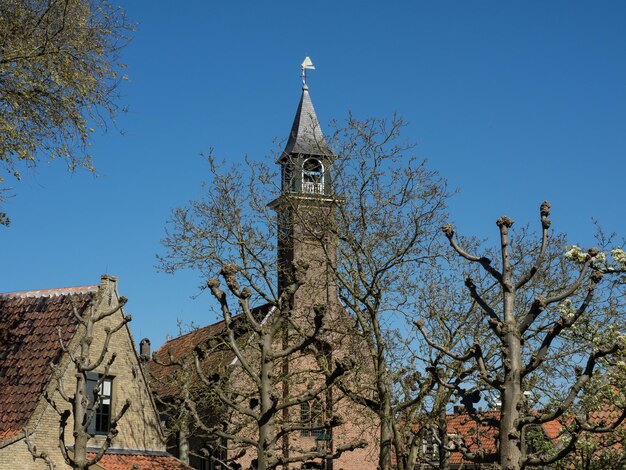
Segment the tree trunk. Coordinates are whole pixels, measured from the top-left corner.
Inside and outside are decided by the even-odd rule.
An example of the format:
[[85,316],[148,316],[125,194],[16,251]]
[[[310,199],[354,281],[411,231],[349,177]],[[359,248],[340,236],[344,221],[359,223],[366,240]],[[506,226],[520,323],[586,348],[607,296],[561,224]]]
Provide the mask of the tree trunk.
[[379,415],[380,421],[380,447],[379,462],[378,466],[379,470],[390,470],[392,462],[392,432],[390,419],[391,407],[385,396],[382,405],[382,409]]
[[517,424],[522,404],[521,375],[522,368],[521,347],[521,337],[515,313],[515,290],[512,280],[512,271],[509,258],[508,231],[513,222],[509,218],[502,217],[497,221],[501,231],[502,269],[502,279],[504,320],[501,337],[504,341],[504,388],[501,396],[502,400],[500,423],[500,467],[504,470],[516,470],[520,468],[522,456],[521,447],[521,436],[517,429]]
[[449,470],[450,462],[450,453],[447,449],[449,442],[448,436],[447,421],[447,416],[445,407],[443,407],[439,414],[438,424],[437,428],[439,440],[441,443],[438,450],[439,462],[439,468],[443,470]]
[[510,366],[511,370],[509,374],[505,374],[505,379],[504,390],[502,396],[502,403],[500,425],[500,465],[503,470],[516,470],[520,468],[522,455],[521,448],[521,436],[517,429],[517,422],[519,418],[520,406],[522,405],[521,376],[521,349],[519,335],[513,332],[509,332],[506,339],[507,347],[505,362],[509,362],[510,365],[505,364],[505,368]]
[[188,416],[186,411],[183,411],[181,415],[180,428],[179,427],[178,440],[179,454],[178,458],[186,464],[189,464],[189,458],[188,423]]
[[73,405],[73,413],[74,423],[73,427],[74,441],[74,459],[77,470],[87,470],[87,446],[90,435],[83,429],[83,423],[85,420],[88,409],[88,403],[86,395],[86,382],[83,373],[76,373],[77,382],[75,399]]
[[[285,402],[289,400],[290,388],[287,378],[289,375],[289,359],[284,357],[282,365],[282,374],[285,379],[281,382],[283,390],[283,401]],[[289,433],[285,433],[282,440],[282,453],[284,458],[288,459],[290,454],[289,437]],[[287,349],[289,346],[289,328],[285,325],[282,335],[282,345],[283,349]],[[290,412],[289,408],[284,408],[282,414],[283,422],[285,423],[289,422],[289,416]],[[288,463],[283,466],[283,470],[290,470],[290,466]]]
[[[189,413],[184,403],[181,409],[178,438],[179,457],[184,463],[189,464]],[[182,394],[185,400],[190,399],[189,388],[190,383],[189,376],[189,372],[191,365],[187,361],[182,370],[183,372],[183,385]]]
[[260,393],[260,409],[262,418],[258,424],[259,436],[257,446],[257,470],[269,470],[271,463],[270,461],[275,457],[273,438],[274,434],[274,418],[271,409],[273,408],[272,393],[272,382],[271,378],[272,368],[272,362],[267,360],[265,356],[265,351],[271,351],[271,343],[272,339],[270,335],[265,335],[262,339],[262,355],[260,359],[260,364],[261,368],[260,373],[261,382]]

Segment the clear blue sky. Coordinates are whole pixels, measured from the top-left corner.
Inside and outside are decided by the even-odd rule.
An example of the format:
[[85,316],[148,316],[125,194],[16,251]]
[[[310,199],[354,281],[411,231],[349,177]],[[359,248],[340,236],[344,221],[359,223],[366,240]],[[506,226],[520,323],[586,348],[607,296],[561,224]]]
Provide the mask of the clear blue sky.
[[68,176],[62,163],[46,163],[27,175],[6,207],[14,225],[0,231],[0,292],[91,284],[103,273],[118,275],[121,293],[128,297],[135,339],[148,336],[157,347],[168,334],[177,334],[177,319],[202,325],[213,321],[208,294],[192,299],[202,281],[192,272],[171,276],[156,272],[154,264],[170,209],[200,196],[206,165],[197,154],[213,146],[217,155],[238,162],[246,154],[255,159],[268,159],[277,139],[286,139],[300,95],[299,64],[308,54],[318,69],[310,74],[311,95],[321,122],[344,118],[349,110],[358,116],[389,116],[396,111],[410,122],[404,137],[418,142],[417,153],[461,191],[451,203],[451,217],[462,233],[495,236],[495,218],[506,213],[520,224],[537,223],[538,205],[546,198],[553,203],[553,228],[568,232],[573,243],[592,244],[594,217],[608,231],[626,234],[623,185],[626,162],[626,1],[404,1],[233,2],[126,0],[124,7],[138,25],[135,39],[123,52],[131,81],[121,89],[130,111],[118,120],[124,136],[114,129],[97,135],[93,148],[99,178],[83,173]]

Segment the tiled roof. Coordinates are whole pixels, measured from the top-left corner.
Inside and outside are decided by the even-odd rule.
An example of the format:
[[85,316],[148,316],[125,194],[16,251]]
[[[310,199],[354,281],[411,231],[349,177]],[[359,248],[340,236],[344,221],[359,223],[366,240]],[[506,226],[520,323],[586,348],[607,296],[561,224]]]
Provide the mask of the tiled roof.
[[[471,452],[481,449],[488,453],[495,453],[499,431],[498,427],[492,427],[477,423],[466,414],[448,415],[448,433],[457,435],[463,438],[466,445]],[[588,419],[591,424],[607,426],[615,422],[621,414],[621,410],[610,406],[606,406],[602,409],[590,413]],[[601,433],[599,434],[588,434],[587,438],[597,441],[605,446],[621,449],[623,433]],[[564,427],[557,419],[540,425],[543,431],[547,437],[555,443],[563,436]],[[455,464],[467,463],[460,452],[451,452],[450,463]],[[499,420],[499,410],[480,413],[482,417],[492,417]],[[621,424],[619,429],[623,429],[625,425]]]
[[616,407],[606,405],[603,409],[591,412],[589,416],[589,420],[591,424],[596,425],[608,426],[614,422],[621,416],[622,410]]
[[[626,421],[623,421],[618,427],[618,432],[601,433],[597,434],[587,433],[586,438],[593,440],[603,448],[612,448],[621,451],[625,444]],[[606,405],[602,409],[591,412],[588,418],[590,424],[603,427],[611,426],[622,416],[622,410],[616,406]]]
[[170,455],[165,454],[161,455],[157,455],[134,453],[126,454],[125,453],[106,453],[96,465],[104,470],[188,470],[192,468]]
[[[149,367],[150,383],[153,391],[163,399],[178,394],[177,368],[162,365],[157,362],[169,364],[170,360],[179,361],[193,358],[193,352],[196,347],[204,347],[211,338],[219,338],[225,331],[225,325],[224,320],[196,330],[168,341],[154,353],[155,360],[150,360]],[[205,370],[212,369],[231,362],[234,357],[232,351],[221,349],[219,354],[213,354],[204,361]]]
[[73,294],[95,292],[99,286],[95,285],[91,285],[87,286],[71,287],[62,288],[44,289],[38,290],[20,291],[5,293],[0,293],[0,297],[5,297],[9,298],[14,297],[40,297],[61,296]]
[[[447,416],[448,434],[461,437],[465,445],[470,452],[475,453],[481,449],[485,455],[494,454],[497,452],[497,442],[499,435],[498,423],[500,416],[500,411],[494,410],[480,412],[480,417],[484,419],[491,419],[496,420],[495,426],[478,422],[465,413],[457,414],[451,414]],[[560,437],[562,428],[561,424],[557,420],[542,424],[542,429],[552,441],[556,441]],[[464,459],[461,452],[451,452],[450,457],[450,463],[455,465],[471,463]]]
[[84,287],[30,291],[0,294],[0,439],[4,439],[18,432],[26,426],[51,378],[51,364],[60,360],[62,354],[59,337],[66,343],[72,338],[77,329],[78,323],[72,312],[72,299],[79,312],[84,311],[97,291],[98,286],[84,286]]
[[550,440],[551,439],[554,443],[561,437],[563,429],[563,425],[557,420],[553,420],[543,424],[542,428]]
[[[499,434],[499,428],[479,423],[474,420],[467,414],[454,414],[447,417],[449,434],[460,436],[469,450],[475,452],[481,450],[486,454],[496,453],[497,448],[497,438]],[[452,452],[450,455],[450,464],[456,464],[467,463],[460,452]],[[487,418],[499,419],[500,414],[499,411],[487,411],[480,413],[482,418],[489,419]]]
[[[169,364],[170,360],[179,361],[194,358],[194,349],[199,348],[207,353],[202,362],[202,371],[208,375],[218,372],[232,362],[235,358],[234,354],[225,343],[225,321],[220,321],[167,341],[153,354],[158,362],[150,361],[149,370],[151,388],[161,399],[178,395],[177,368],[164,366],[157,362]],[[245,341],[248,335],[240,316],[233,316],[236,337],[240,340]],[[269,309],[269,304],[253,309],[253,313],[259,320],[265,317]],[[193,378],[191,382],[198,383]]]

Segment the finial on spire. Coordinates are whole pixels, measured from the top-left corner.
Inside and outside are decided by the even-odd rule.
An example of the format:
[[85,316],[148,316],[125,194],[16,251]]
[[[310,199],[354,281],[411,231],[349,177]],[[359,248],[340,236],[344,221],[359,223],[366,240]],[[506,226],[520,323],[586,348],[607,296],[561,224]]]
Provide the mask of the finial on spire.
[[307,55],[301,65],[302,75],[303,90],[307,88],[306,81],[306,70],[308,69],[315,70],[315,66],[313,64],[311,60]]

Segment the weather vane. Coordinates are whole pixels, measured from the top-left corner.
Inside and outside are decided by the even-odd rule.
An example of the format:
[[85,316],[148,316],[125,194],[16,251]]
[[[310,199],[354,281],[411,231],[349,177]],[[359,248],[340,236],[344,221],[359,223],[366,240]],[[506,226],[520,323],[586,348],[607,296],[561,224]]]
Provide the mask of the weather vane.
[[308,69],[315,70],[315,66],[313,64],[311,60],[308,56],[306,56],[301,66],[302,74],[302,80],[303,86],[306,86],[306,70]]

